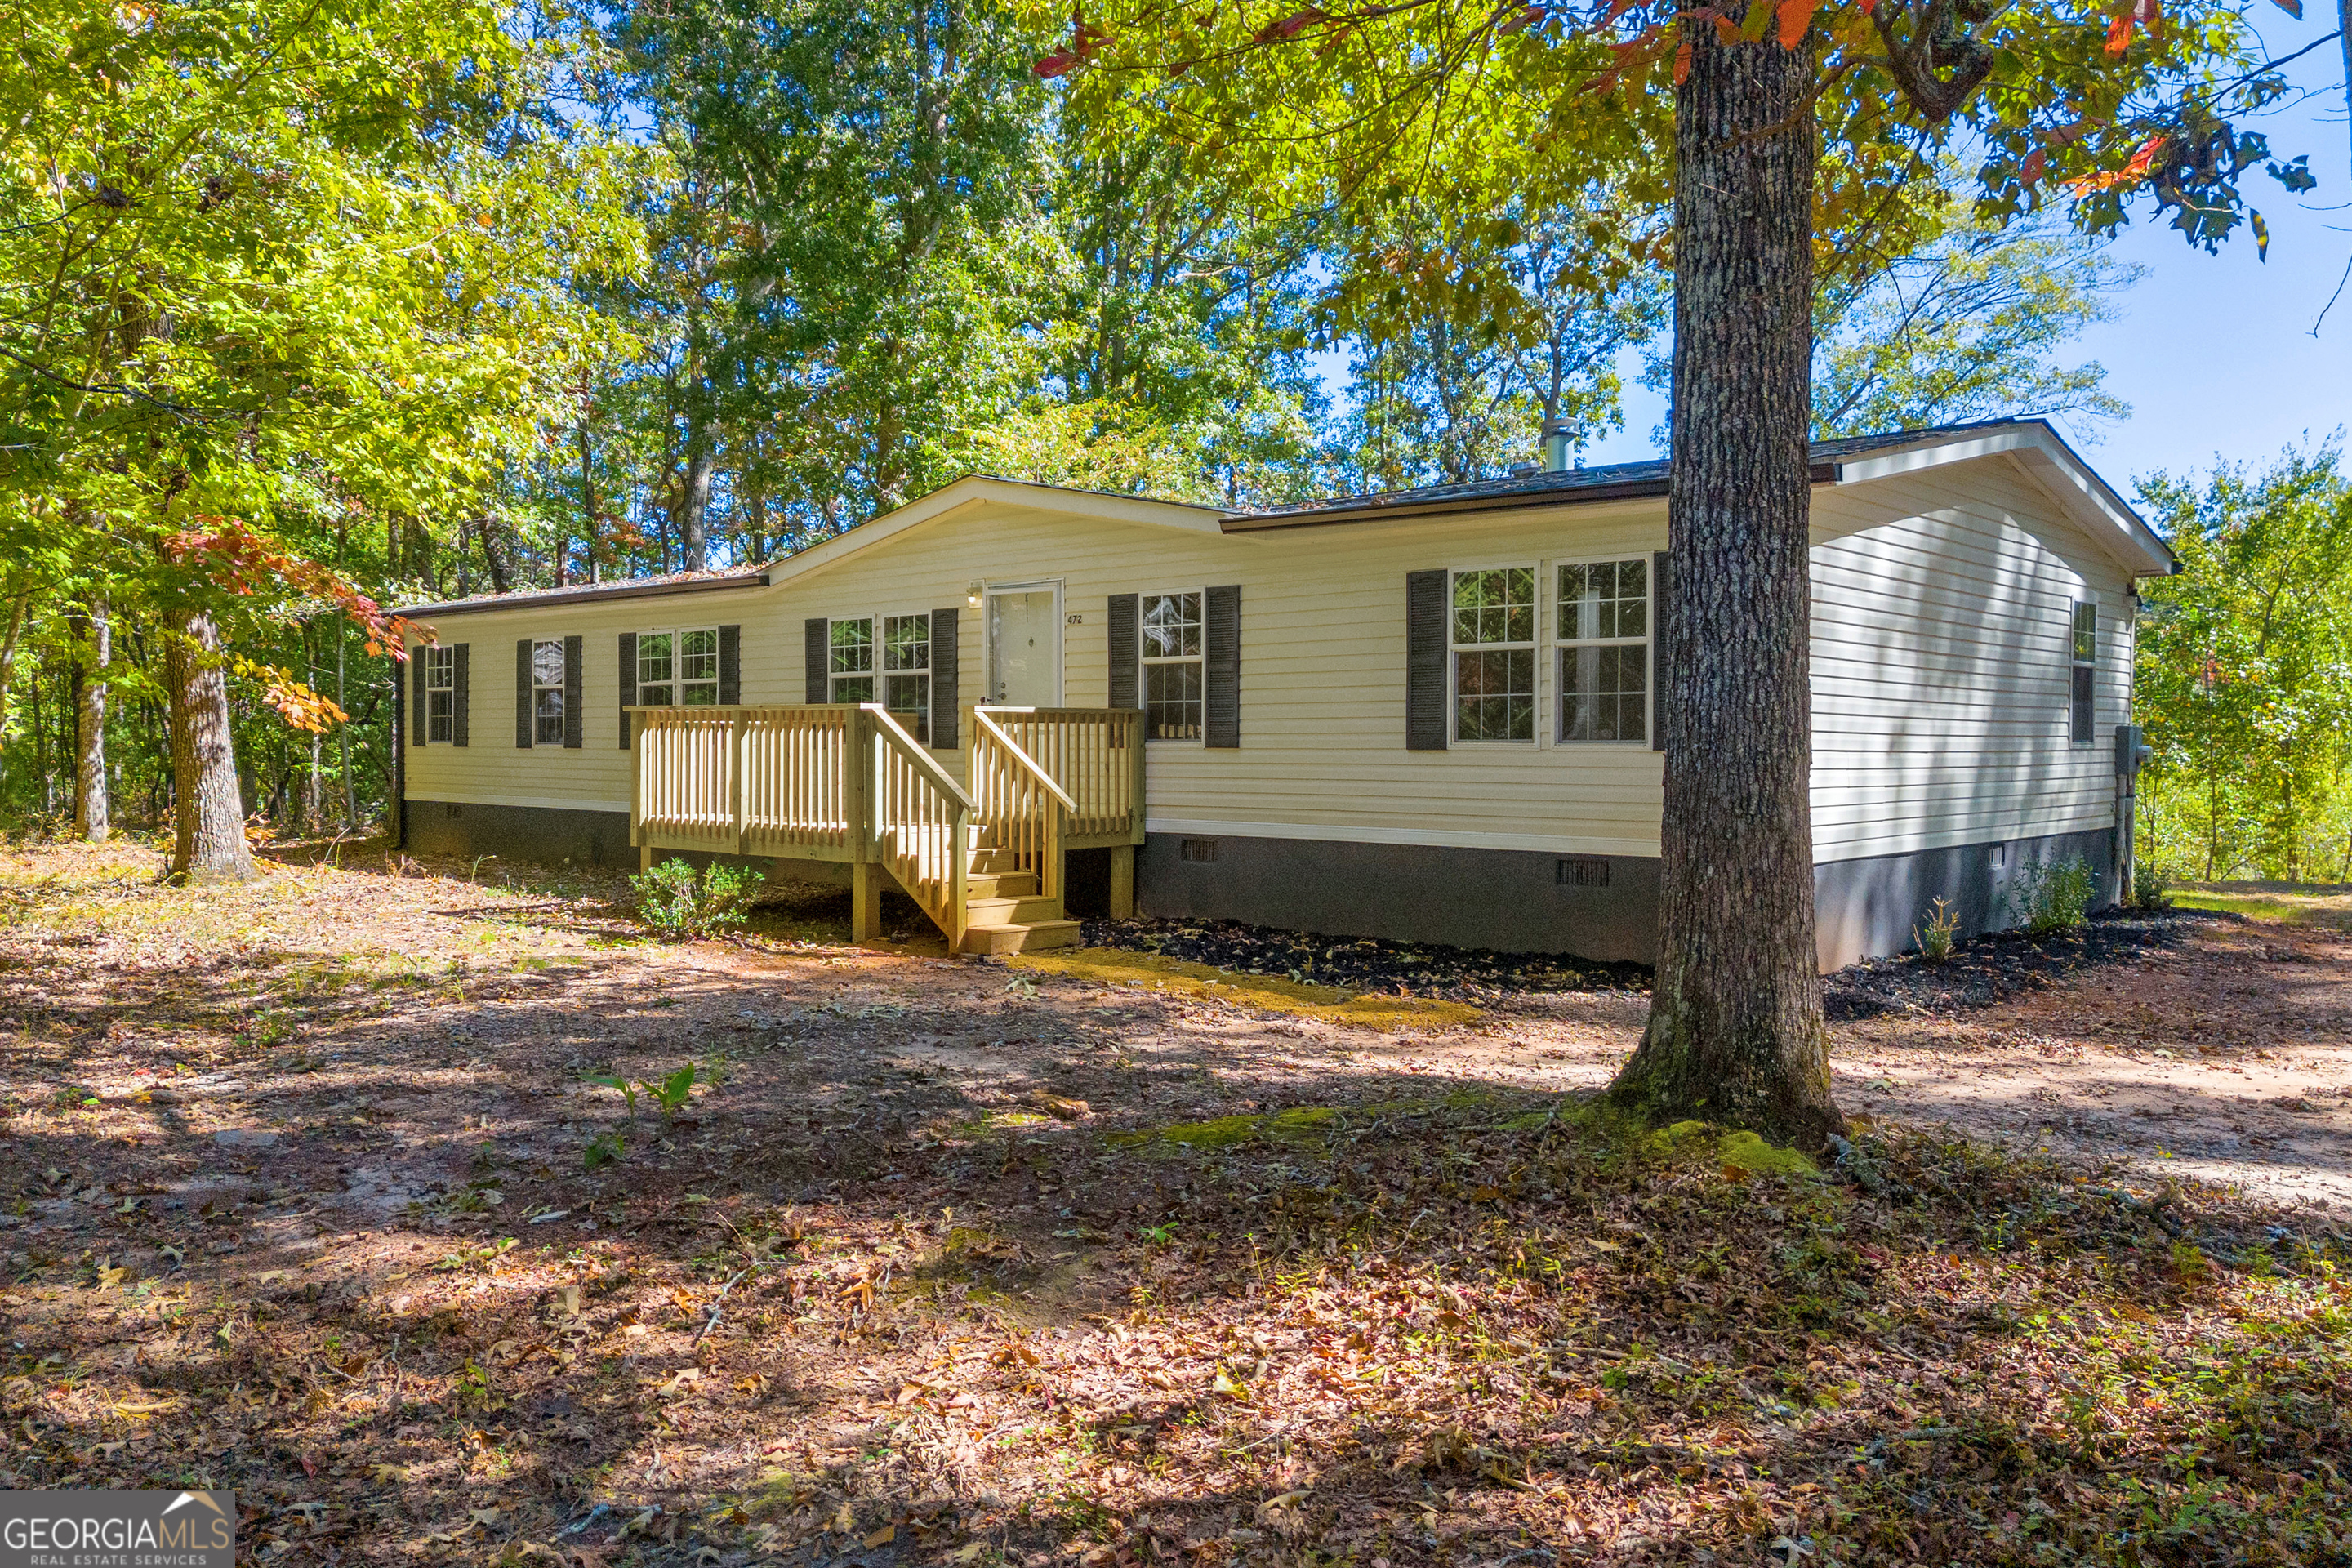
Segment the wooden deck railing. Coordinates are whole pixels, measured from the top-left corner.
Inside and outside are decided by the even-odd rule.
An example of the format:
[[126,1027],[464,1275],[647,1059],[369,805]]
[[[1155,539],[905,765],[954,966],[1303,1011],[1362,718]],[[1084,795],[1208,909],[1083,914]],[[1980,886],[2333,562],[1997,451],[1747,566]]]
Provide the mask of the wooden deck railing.
[[[860,910],[870,909],[867,869],[885,867],[956,944],[968,928],[969,857],[976,828],[985,829],[989,847],[1011,852],[1015,868],[1034,873],[1041,896],[1061,896],[1065,850],[1139,844],[1143,837],[1141,715],[1134,710],[986,707],[971,710],[968,790],[878,704],[811,704],[721,708],[632,707],[634,784],[632,837],[646,864],[661,849],[847,862],[856,869]],[[1115,864],[1114,889],[1133,871]]]
[[1038,895],[1057,900],[1063,894],[1063,837],[1066,815],[1075,815],[1078,803],[1000,724],[992,710],[974,710],[969,775],[978,821],[991,848],[1006,854],[1013,863],[1006,869],[1034,874]]
[[1142,714],[1135,710],[986,706],[973,711],[985,716],[1066,793],[1071,801],[1065,834],[1066,849],[1143,842],[1143,779]]
[[873,789],[869,803],[870,842],[895,878],[947,936],[950,953],[959,949],[968,925],[968,860],[974,814],[974,801],[879,704],[866,704],[857,712],[873,738]]

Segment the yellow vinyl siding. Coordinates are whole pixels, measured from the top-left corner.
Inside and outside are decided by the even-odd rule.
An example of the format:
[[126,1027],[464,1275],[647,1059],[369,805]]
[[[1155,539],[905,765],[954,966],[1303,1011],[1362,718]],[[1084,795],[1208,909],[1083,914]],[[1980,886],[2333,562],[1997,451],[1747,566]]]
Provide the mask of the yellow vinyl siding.
[[[1108,601],[1112,595],[1241,584],[1241,749],[1154,742],[1147,752],[1147,815],[1151,829],[1650,856],[1659,851],[1661,756],[1643,744],[1481,744],[1430,752],[1405,750],[1406,574],[1513,562],[1538,563],[1538,734],[1555,730],[1554,570],[1559,561],[1644,557],[1666,538],[1662,500],[1222,534],[992,500],[857,542],[857,534],[823,548],[820,564],[764,588],[448,616],[443,638],[471,642],[471,746],[412,749],[407,777],[411,798],[627,811],[632,753],[616,748],[617,637],[625,631],[739,623],[743,702],[803,701],[804,619],[959,608],[961,703],[979,701],[985,679],[984,612],[965,603],[968,583],[1061,583],[1066,705],[1095,708],[1108,701]],[[2126,579],[2005,458],[1816,492],[1813,616],[1815,853],[1823,861],[2111,824],[2111,734],[2127,702]],[[584,749],[513,746],[512,646],[520,637],[583,637]],[[2102,615],[2097,745],[2066,745],[2066,605],[2086,576]],[[961,753],[933,753],[961,779]]]
[[[2127,721],[2131,657],[2126,619],[2131,584],[2034,483],[2008,463],[1979,461],[1816,496],[1813,553],[1814,830],[1816,860],[1827,861],[2108,827],[2115,823],[2112,729]],[[2068,741],[2071,605],[2081,597],[2098,605],[2101,638],[2094,743],[2075,748]],[[1878,522],[1889,509],[1914,515]]]

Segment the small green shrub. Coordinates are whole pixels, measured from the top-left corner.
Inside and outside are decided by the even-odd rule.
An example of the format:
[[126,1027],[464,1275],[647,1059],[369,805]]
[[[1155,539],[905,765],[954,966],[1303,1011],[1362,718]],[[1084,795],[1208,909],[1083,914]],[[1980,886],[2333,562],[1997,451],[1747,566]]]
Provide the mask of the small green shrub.
[[2142,862],[2135,869],[2133,888],[2133,903],[2135,908],[2149,910],[2170,908],[2168,886],[2161,875],[2153,865]]
[[2079,857],[2064,860],[2031,862],[2021,868],[2011,892],[2022,921],[2032,935],[2046,936],[2074,930],[2084,924],[2095,882],[2089,864]]
[[1915,927],[1915,940],[1923,961],[1939,964],[1948,959],[1955,946],[1961,917],[1946,897],[1938,895],[1934,900],[1934,910],[1925,927]]
[[766,880],[761,872],[713,864],[698,874],[689,863],[674,858],[629,879],[642,924],[668,941],[704,937],[741,927]]

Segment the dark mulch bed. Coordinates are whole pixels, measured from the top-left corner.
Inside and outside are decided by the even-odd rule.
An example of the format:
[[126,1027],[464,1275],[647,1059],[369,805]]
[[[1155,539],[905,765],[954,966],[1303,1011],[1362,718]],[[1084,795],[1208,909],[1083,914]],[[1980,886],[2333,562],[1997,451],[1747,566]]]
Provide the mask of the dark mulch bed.
[[1223,921],[1087,919],[1082,922],[1082,941],[1087,945],[1150,952],[1238,973],[1261,974],[1339,987],[1460,1000],[1488,998],[1512,993],[1619,990],[1647,994],[1653,973],[1648,966],[1628,963],[1606,963],[1556,954],[1532,954],[1318,934]]
[[[1648,992],[1654,975],[1647,965],[1300,932],[1222,921],[1086,919],[1081,927],[1086,945],[1149,952],[1233,971],[1344,987],[1458,1000],[1490,999],[1513,994],[1582,991]],[[2237,918],[2202,910],[2103,910],[2077,931],[2039,939],[2014,931],[1977,937],[1960,945],[1943,964],[1928,964],[1915,955],[1869,960],[1824,977],[1825,1008],[1832,1020],[1856,1019],[1897,1011],[1944,1012],[1987,1005],[2089,966],[2177,947],[2197,925]]]
[[2132,961],[2180,945],[2198,927],[2242,919],[2208,910],[2110,910],[2093,914],[2086,925],[2072,932],[2037,938],[2020,931],[1986,934],[1961,944],[1940,964],[1928,963],[1915,954],[1867,960],[1824,977],[1825,1010],[1832,1020],[1856,1019],[1905,1011],[1943,1013],[1991,1004],[2104,963]]

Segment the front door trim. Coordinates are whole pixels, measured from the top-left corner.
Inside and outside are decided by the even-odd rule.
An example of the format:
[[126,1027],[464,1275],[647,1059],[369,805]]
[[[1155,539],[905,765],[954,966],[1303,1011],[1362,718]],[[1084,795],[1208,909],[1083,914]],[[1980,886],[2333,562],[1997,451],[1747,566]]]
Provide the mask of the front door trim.
[[983,691],[992,700],[1000,687],[995,663],[996,656],[992,600],[1001,595],[1052,594],[1053,605],[1047,619],[1053,640],[1052,658],[1053,691],[1051,703],[1034,705],[1060,707],[1064,700],[1066,654],[1064,635],[1064,578],[985,582],[982,594]]

